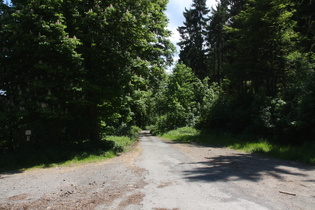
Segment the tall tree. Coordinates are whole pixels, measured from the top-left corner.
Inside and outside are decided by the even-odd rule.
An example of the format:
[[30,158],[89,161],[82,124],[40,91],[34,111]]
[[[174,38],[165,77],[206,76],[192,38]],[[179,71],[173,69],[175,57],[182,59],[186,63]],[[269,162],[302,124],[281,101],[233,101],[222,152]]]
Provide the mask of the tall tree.
[[157,121],[157,125],[160,130],[164,131],[181,127],[186,126],[191,126],[195,124],[195,117],[199,111],[198,106],[196,101],[195,90],[200,81],[194,74],[191,69],[183,64],[177,64],[173,70],[173,74],[169,77],[161,91],[156,97],[157,99],[156,109],[160,116]]
[[206,45],[205,41],[206,25],[207,21],[206,16],[208,14],[209,10],[206,5],[206,0],[194,0],[191,9],[185,9],[183,14],[185,18],[184,26],[179,27],[178,30],[181,36],[181,40],[178,44],[180,47],[179,61],[190,67],[198,78],[203,79],[208,75],[206,57]]
[[248,3],[245,10],[236,17],[237,21],[242,24],[235,28],[231,28],[231,32],[234,33],[234,42],[236,46],[233,53],[233,58],[228,72],[229,76],[233,81],[237,82],[239,87],[249,87],[256,92],[265,91],[267,95],[277,95],[278,84],[285,85],[285,79],[288,66],[287,59],[290,54],[294,52],[297,35],[294,30],[295,22],[292,18],[294,11],[292,8],[293,4],[290,0],[284,1],[280,1],[276,0],[270,1],[255,0]]
[[220,84],[222,82],[223,76],[222,69],[225,55],[225,51],[227,39],[224,29],[225,26],[229,17],[227,9],[229,5],[218,2],[216,9],[212,9],[211,15],[209,19],[209,24],[207,27],[207,36],[206,38],[208,47],[209,55],[208,53],[210,59],[208,60],[209,64],[210,72],[210,78],[214,81]]
[[[77,11],[81,15],[69,29],[69,33],[73,33],[80,39],[83,44],[79,46],[78,51],[84,59],[83,66],[88,75],[84,78],[85,84],[83,91],[86,95],[88,106],[86,107],[89,117],[91,136],[92,139],[98,139],[100,131],[100,120],[106,121],[106,124],[112,124],[109,120],[113,114],[121,111],[119,123],[129,123],[132,119],[130,105],[131,97],[135,91],[149,87],[145,85],[139,85],[139,83],[158,80],[163,71],[164,66],[169,63],[173,49],[173,47],[166,38],[171,34],[165,29],[167,25],[167,20],[163,12],[165,10],[167,1],[162,0],[158,1],[117,1],[91,1],[87,4],[78,0]],[[72,1],[67,2],[72,6]]]
[[[315,16],[314,12],[315,2],[314,0],[301,0],[297,2],[295,7],[297,11],[295,17],[297,21],[297,30],[301,35],[300,50],[305,56],[301,60],[305,65],[301,65],[296,67],[300,70],[304,70],[305,74],[301,74],[299,77],[299,83],[294,84],[296,88],[303,89],[297,94],[300,96],[297,104],[299,119],[298,123],[299,137],[302,137],[306,140],[311,141],[315,139],[315,130],[313,129],[315,124],[315,114],[314,110],[315,104],[315,96],[314,91],[315,85],[314,81],[315,77]],[[300,68],[303,66],[305,68]]]
[[224,69],[226,65],[229,61],[231,54],[231,50],[236,47],[229,41],[233,38],[227,29],[237,27],[237,22],[234,17],[237,16],[242,9],[244,5],[244,0],[222,0],[218,1],[217,5],[212,9],[207,27],[207,32],[206,41],[208,48],[208,57],[210,77],[212,80],[220,84],[221,84],[225,76]]
[[315,16],[314,12],[315,2],[314,0],[301,0],[297,2],[295,7],[297,11],[295,17],[297,21],[298,30],[304,37],[302,44],[303,44],[304,50],[306,52],[315,52]]
[[166,8],[167,0],[138,1],[130,0],[126,1],[116,0],[108,1],[92,0],[88,1],[76,0],[44,0],[40,1],[30,0],[28,1],[13,1],[14,5],[11,9],[11,13],[5,11],[1,12],[1,67],[0,90],[5,90],[7,94],[1,94],[3,116],[10,116],[12,124],[10,129],[6,129],[7,133],[13,131],[20,134],[15,138],[11,135],[11,139],[22,139],[24,129],[32,129],[35,139],[46,139],[48,143],[53,140],[61,142],[70,139],[76,141],[88,139],[96,141],[100,139],[102,125],[108,125],[117,121],[127,123],[132,121],[134,115],[132,111],[132,101],[136,91],[142,91],[148,89],[150,83],[156,83],[163,74],[163,68],[170,62],[172,53],[174,48],[167,38],[171,33],[166,29],[167,19],[163,12]]
[[61,1],[42,1],[40,2],[31,0],[23,4],[17,4],[12,12],[3,14],[6,18],[2,19],[1,38],[1,75],[0,89],[5,90],[6,94],[3,98],[6,104],[5,108],[2,113],[10,123],[8,129],[10,141],[17,139],[24,134],[24,130],[28,129],[32,129],[34,137],[43,141],[47,140],[47,142],[54,141],[60,137],[65,130],[65,124],[71,124],[69,112],[71,112],[75,99],[79,95],[76,90],[80,86],[76,76],[82,72],[78,71],[81,61],[80,56],[76,53],[75,49],[79,43],[77,39],[70,37],[65,31],[65,20],[61,12]]

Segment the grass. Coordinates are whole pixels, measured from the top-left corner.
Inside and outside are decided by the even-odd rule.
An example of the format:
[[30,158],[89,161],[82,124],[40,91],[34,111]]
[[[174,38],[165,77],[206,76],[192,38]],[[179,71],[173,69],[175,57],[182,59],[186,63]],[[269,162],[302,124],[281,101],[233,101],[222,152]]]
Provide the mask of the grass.
[[63,167],[69,166],[73,166],[86,163],[91,163],[103,161],[107,159],[115,157],[116,155],[115,151],[111,150],[107,151],[102,154],[97,155],[85,153],[83,159],[81,155],[77,155],[70,159],[65,161],[46,164],[41,164],[29,167],[26,166],[26,168],[22,168],[23,171],[26,170],[37,168],[47,168],[60,166]]
[[195,142],[201,144],[214,145],[226,147],[237,150],[243,151],[249,153],[256,153],[275,158],[286,160],[293,160],[305,163],[315,164],[315,142],[307,142],[300,146],[284,145],[276,144],[263,139],[244,137],[238,136],[236,137],[229,134],[222,134],[211,132],[201,132],[193,128],[185,127],[170,131],[159,136],[163,138],[178,142],[184,143],[188,143]]
[[110,141],[115,142],[115,146],[118,147],[122,147],[120,148],[124,149],[128,146],[129,146],[135,142],[134,140],[126,136],[108,136],[107,135],[106,140]]
[[102,161],[114,157],[118,154],[124,151],[131,145],[135,142],[136,138],[133,138],[125,136],[107,136],[106,138],[97,144],[92,144],[91,142],[87,142],[82,145],[73,145],[70,147],[65,148],[63,147],[51,147],[44,149],[27,149],[16,151],[13,153],[6,153],[0,154],[0,172],[17,171],[22,171],[31,169],[36,168],[46,168],[60,166],[71,166],[80,164],[85,163],[90,163]]

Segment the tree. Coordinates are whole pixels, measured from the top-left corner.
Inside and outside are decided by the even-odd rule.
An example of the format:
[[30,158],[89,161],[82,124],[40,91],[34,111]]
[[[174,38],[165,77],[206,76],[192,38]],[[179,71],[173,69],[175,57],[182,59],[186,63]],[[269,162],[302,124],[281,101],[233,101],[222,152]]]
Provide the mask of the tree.
[[[94,1],[89,5],[79,1],[78,10],[79,14],[85,14],[80,20],[76,21],[78,26],[74,25],[79,31],[69,28],[83,43],[78,50],[84,60],[83,64],[88,76],[85,79],[85,85],[84,92],[88,101],[87,111],[91,117],[87,120],[91,123],[89,127],[91,131],[90,139],[99,139],[100,129],[100,120],[105,122],[108,125],[126,124],[131,122],[134,114],[130,106],[135,107],[132,103],[135,90],[146,90],[150,82],[158,79],[163,72],[162,70],[165,65],[169,63],[174,46],[165,38],[171,34],[166,30],[167,20],[163,12],[166,7],[166,1],[129,1],[114,1],[110,2]],[[121,118],[114,123],[109,120],[114,115]]]
[[194,99],[194,83],[198,80],[192,72],[191,68],[187,67],[183,64],[177,64],[174,69],[172,75],[168,79],[165,85],[161,90],[161,91],[158,95],[157,101],[157,105],[156,109],[159,114],[159,117],[157,121],[157,125],[160,130],[163,131],[169,130],[185,126],[192,125],[194,120],[193,117],[195,111],[196,105]]
[[77,81],[77,75],[82,73],[78,71],[81,60],[80,56],[76,53],[75,48],[80,44],[78,40],[69,36],[65,31],[65,20],[61,12],[61,1],[29,1],[23,5],[18,4],[10,13],[5,12],[1,32],[1,73],[0,89],[5,90],[6,94],[3,98],[5,105],[2,113],[7,122],[10,122],[6,131],[10,142],[17,141],[21,139],[26,129],[32,129],[34,137],[43,142],[55,141],[61,136],[65,130],[65,125],[71,122],[71,112],[75,99],[80,94],[76,90],[80,88],[80,81]]
[[285,85],[287,68],[290,68],[287,64],[287,59],[290,54],[294,52],[295,48],[295,41],[298,37],[294,30],[295,22],[292,18],[294,11],[292,8],[293,4],[291,1],[279,1],[275,0],[270,2],[258,0],[250,2],[246,5],[246,9],[235,18],[241,25],[237,28],[230,28],[234,38],[232,41],[236,46],[230,66],[228,69],[228,77],[233,81],[235,81],[239,84],[234,84],[244,89],[251,88],[256,93],[266,91],[266,95],[275,96],[277,93],[278,85]]
[[193,0],[192,8],[184,10],[186,11],[183,14],[185,18],[184,26],[179,27],[178,30],[181,36],[181,40],[178,44],[180,47],[179,61],[190,67],[198,78],[203,79],[208,75],[206,56],[205,38],[206,28],[206,23],[207,21],[205,16],[210,12],[206,6],[206,0]]
[[96,141],[100,140],[103,126],[133,123],[134,114],[132,109],[137,110],[131,101],[139,98],[137,91],[143,92],[149,89],[151,82],[156,85],[163,74],[163,69],[170,61],[174,47],[166,38],[171,34],[166,28],[167,20],[163,12],[165,10],[167,1],[162,0],[156,1],[122,1],[118,0],[108,1],[93,0],[87,1],[76,0],[72,1],[68,0],[42,1],[28,0],[30,1],[13,1],[14,6],[9,9],[1,4],[1,7],[6,9],[1,12],[1,67],[0,90],[4,90],[6,94],[1,94],[2,107],[2,118],[11,122],[2,133],[6,134],[8,141],[23,142],[25,129],[32,129],[35,139],[46,142],[81,142],[87,140]]
[[173,74],[169,76],[155,97],[156,103],[155,109],[158,114],[157,125],[158,130],[163,132],[169,130],[185,126],[195,126],[200,123],[204,119],[202,115],[206,115],[209,109],[217,99],[217,88],[216,84],[210,85],[207,77],[203,82],[195,76],[192,69],[181,63],[177,63],[173,70]]
[[314,81],[315,77],[315,65],[314,67],[315,59],[315,54],[314,56],[315,48],[315,16],[313,10],[315,5],[315,1],[311,0],[306,0],[302,1],[298,1],[295,7],[297,11],[295,15],[295,19],[297,20],[297,30],[301,35],[300,50],[304,56],[300,60],[303,65],[297,66],[303,70],[303,74],[299,74],[299,83],[296,84],[296,88],[302,89],[298,92],[299,97],[298,110],[297,108],[299,119],[298,117],[297,125],[300,137],[304,138],[306,140],[310,141],[314,140],[315,134],[314,129],[315,121],[314,123],[315,115],[314,109],[315,101],[314,89],[315,87]]
[[244,4],[244,0],[222,0],[218,2],[214,9],[213,7],[209,19],[207,29],[206,41],[208,48],[208,62],[210,77],[211,79],[221,85],[225,77],[225,72],[224,72],[226,64],[228,64],[231,56],[231,52],[236,47],[231,43],[232,35],[227,28],[236,28],[238,24],[237,20],[235,18],[243,8]]
[[223,79],[223,75],[222,71],[225,54],[226,43],[227,41],[226,34],[224,31],[224,27],[228,19],[228,15],[227,10],[228,5],[224,5],[219,2],[218,3],[215,10],[214,8],[211,15],[209,19],[209,24],[207,27],[207,44],[209,47],[209,55],[210,77],[214,81],[220,84]]
[[304,52],[315,52],[315,17],[313,9],[315,6],[315,1],[313,0],[300,0],[302,1],[298,1],[295,5],[295,7],[297,11],[295,15],[295,19],[297,20],[297,26],[298,30],[304,38],[302,44],[304,48]]

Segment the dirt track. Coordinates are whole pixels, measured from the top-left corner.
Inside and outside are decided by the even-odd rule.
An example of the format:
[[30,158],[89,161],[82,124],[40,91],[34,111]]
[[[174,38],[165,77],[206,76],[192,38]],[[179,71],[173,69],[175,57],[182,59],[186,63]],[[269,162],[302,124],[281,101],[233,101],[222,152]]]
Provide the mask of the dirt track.
[[178,144],[162,141],[158,138],[144,133],[138,145],[130,152],[105,162],[77,166],[46,169],[38,169],[20,173],[0,174],[0,209],[199,209],[315,209],[315,168],[292,162],[276,160],[238,152],[225,148],[207,147],[185,144]]

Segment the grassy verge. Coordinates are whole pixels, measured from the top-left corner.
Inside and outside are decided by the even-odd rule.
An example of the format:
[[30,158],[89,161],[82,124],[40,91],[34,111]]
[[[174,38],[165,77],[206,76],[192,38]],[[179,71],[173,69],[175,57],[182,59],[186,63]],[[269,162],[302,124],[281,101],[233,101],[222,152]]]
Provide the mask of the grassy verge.
[[87,142],[83,144],[77,145],[73,145],[66,147],[50,147],[45,149],[41,148],[34,149],[27,149],[10,153],[0,154],[0,172],[17,171],[23,171],[28,169],[37,168],[45,168],[59,166],[70,166],[78,164],[95,162],[102,161],[114,157],[118,154],[122,152],[136,141],[137,137],[136,134],[132,136],[108,136],[103,140],[96,144],[91,142]]
[[[73,157],[73,158],[62,163],[59,163],[51,164],[51,166],[58,166],[56,165],[63,166],[68,166],[85,163],[90,163],[102,161],[111,158],[115,157],[118,153],[124,152],[128,146],[132,145],[135,141],[132,139],[126,136],[106,136],[106,141],[112,142],[113,146],[113,148],[106,150],[96,152],[89,152],[89,151],[78,154]],[[45,167],[45,165],[40,165],[41,168]]]
[[255,153],[262,154],[267,156],[285,160],[294,160],[305,163],[315,164],[315,143],[307,142],[300,146],[283,145],[272,143],[262,139],[253,139],[241,137],[234,137],[230,135],[226,134],[219,134],[208,132],[201,132],[193,128],[186,127],[175,130],[159,135],[163,138],[168,139],[174,141],[185,143],[195,142],[201,144],[209,144],[221,146],[242,151],[249,153]]

